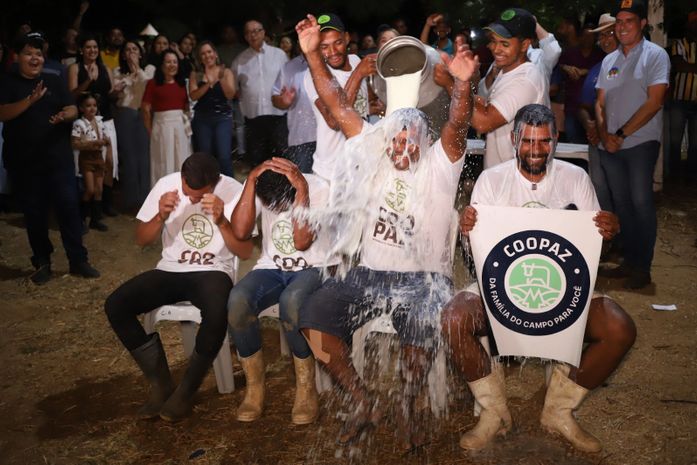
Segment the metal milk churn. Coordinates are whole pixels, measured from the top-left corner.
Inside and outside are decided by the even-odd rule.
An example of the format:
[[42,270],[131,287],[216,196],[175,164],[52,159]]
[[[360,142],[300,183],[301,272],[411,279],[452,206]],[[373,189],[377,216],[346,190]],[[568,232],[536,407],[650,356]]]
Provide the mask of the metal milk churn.
[[[439,134],[442,127],[448,117],[450,99],[446,91],[435,83],[433,79],[433,69],[436,64],[442,62],[439,52],[429,46],[424,45],[420,40],[410,36],[399,36],[390,40],[379,50],[376,61],[377,73],[373,78],[371,85],[378,96],[388,107],[398,108],[411,105],[401,103],[418,101],[417,105],[429,118],[432,130]],[[403,102],[388,102],[385,78],[415,73],[421,71],[420,83],[411,88],[403,91],[399,97]]]

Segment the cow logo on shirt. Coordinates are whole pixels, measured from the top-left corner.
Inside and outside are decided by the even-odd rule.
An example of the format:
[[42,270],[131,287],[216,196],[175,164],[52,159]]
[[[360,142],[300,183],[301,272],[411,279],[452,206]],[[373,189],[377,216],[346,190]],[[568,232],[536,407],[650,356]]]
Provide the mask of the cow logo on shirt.
[[287,255],[291,255],[297,251],[294,245],[293,234],[293,228],[291,223],[282,219],[273,224],[271,235],[273,244],[278,251]]
[[187,218],[182,227],[182,236],[185,242],[190,246],[199,249],[206,247],[211,241],[213,237],[213,226],[210,220],[206,217],[200,214],[193,214]]
[[385,199],[386,205],[396,212],[401,213],[406,210],[406,202],[411,188],[407,183],[400,179],[395,178],[391,187],[386,194]]
[[618,77],[619,73],[619,68],[615,66],[608,71],[607,78],[608,80],[612,80]]

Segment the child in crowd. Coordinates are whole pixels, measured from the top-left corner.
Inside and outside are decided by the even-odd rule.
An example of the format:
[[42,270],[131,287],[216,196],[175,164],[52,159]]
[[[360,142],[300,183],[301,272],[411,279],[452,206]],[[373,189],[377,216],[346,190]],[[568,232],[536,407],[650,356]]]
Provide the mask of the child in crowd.
[[73,124],[71,141],[72,139],[72,148],[79,151],[78,163],[79,171],[83,178],[84,184],[84,191],[81,203],[81,211],[83,222],[90,216],[89,228],[101,231],[107,231],[109,227],[100,221],[102,217],[101,205],[105,167],[105,160],[107,152],[111,150],[110,140],[106,134],[101,115],[97,115],[97,97],[90,93],[83,93],[77,100],[80,116]]

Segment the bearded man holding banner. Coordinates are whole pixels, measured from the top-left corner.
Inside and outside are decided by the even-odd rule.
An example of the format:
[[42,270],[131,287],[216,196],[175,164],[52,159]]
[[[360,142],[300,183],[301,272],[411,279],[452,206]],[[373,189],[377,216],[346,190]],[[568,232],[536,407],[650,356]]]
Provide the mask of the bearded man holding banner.
[[[593,217],[586,213],[586,218],[593,221],[599,233],[604,240],[610,240],[620,231],[617,216],[600,209],[590,178],[582,169],[560,160],[553,160],[558,133],[552,111],[545,106],[533,104],[521,108],[516,115],[511,138],[517,154],[514,159],[484,171],[475,185],[470,206],[466,207],[460,219],[460,229],[468,237],[477,222],[477,205],[481,205],[480,218],[488,207],[527,207],[562,210],[580,210],[580,212],[559,212],[557,223],[564,223],[569,215],[597,211]],[[562,363],[555,364],[547,392],[540,422],[547,431],[563,435],[577,450],[597,453],[602,447],[600,441],[579,426],[572,414],[589,392],[611,375],[634,343],[636,328],[630,316],[609,297],[594,293],[588,306],[585,326],[578,329],[577,365]],[[486,300],[492,293],[497,300],[507,289],[491,290],[492,280],[484,277],[478,268],[482,282],[481,292],[485,298],[490,314],[486,313],[477,283],[456,295],[442,313],[442,329],[454,363],[462,372],[475,398],[482,407],[479,423],[461,437],[460,445],[463,449],[476,450],[483,448],[497,435],[507,432],[511,425],[511,417],[506,404],[505,385],[501,370],[492,369],[491,358],[478,339],[487,335],[487,327],[501,321],[499,301]],[[533,353],[544,358],[559,360],[542,339],[529,338],[528,342],[539,340]],[[595,272],[594,268],[586,272],[586,304],[591,295]],[[576,248],[563,237],[557,236],[563,245],[559,257]],[[579,274],[579,268],[591,268],[581,256],[582,266],[573,265],[571,273]],[[560,337],[562,344],[570,344],[570,338]],[[493,262],[493,266],[501,268],[501,260]],[[535,336],[540,332],[528,331],[527,335]],[[531,229],[545,229],[541,223]],[[581,353],[581,347],[584,342],[588,345]],[[516,310],[511,303],[511,313]],[[528,216],[537,212],[527,211]],[[500,338],[497,343],[507,342]]]

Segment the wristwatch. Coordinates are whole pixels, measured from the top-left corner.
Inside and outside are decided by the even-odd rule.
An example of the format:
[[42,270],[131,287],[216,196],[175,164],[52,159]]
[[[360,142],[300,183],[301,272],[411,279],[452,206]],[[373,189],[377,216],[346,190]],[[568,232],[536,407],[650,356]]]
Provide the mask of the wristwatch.
[[623,139],[627,138],[626,137],[622,128],[619,128],[615,133],[615,135],[622,138]]

